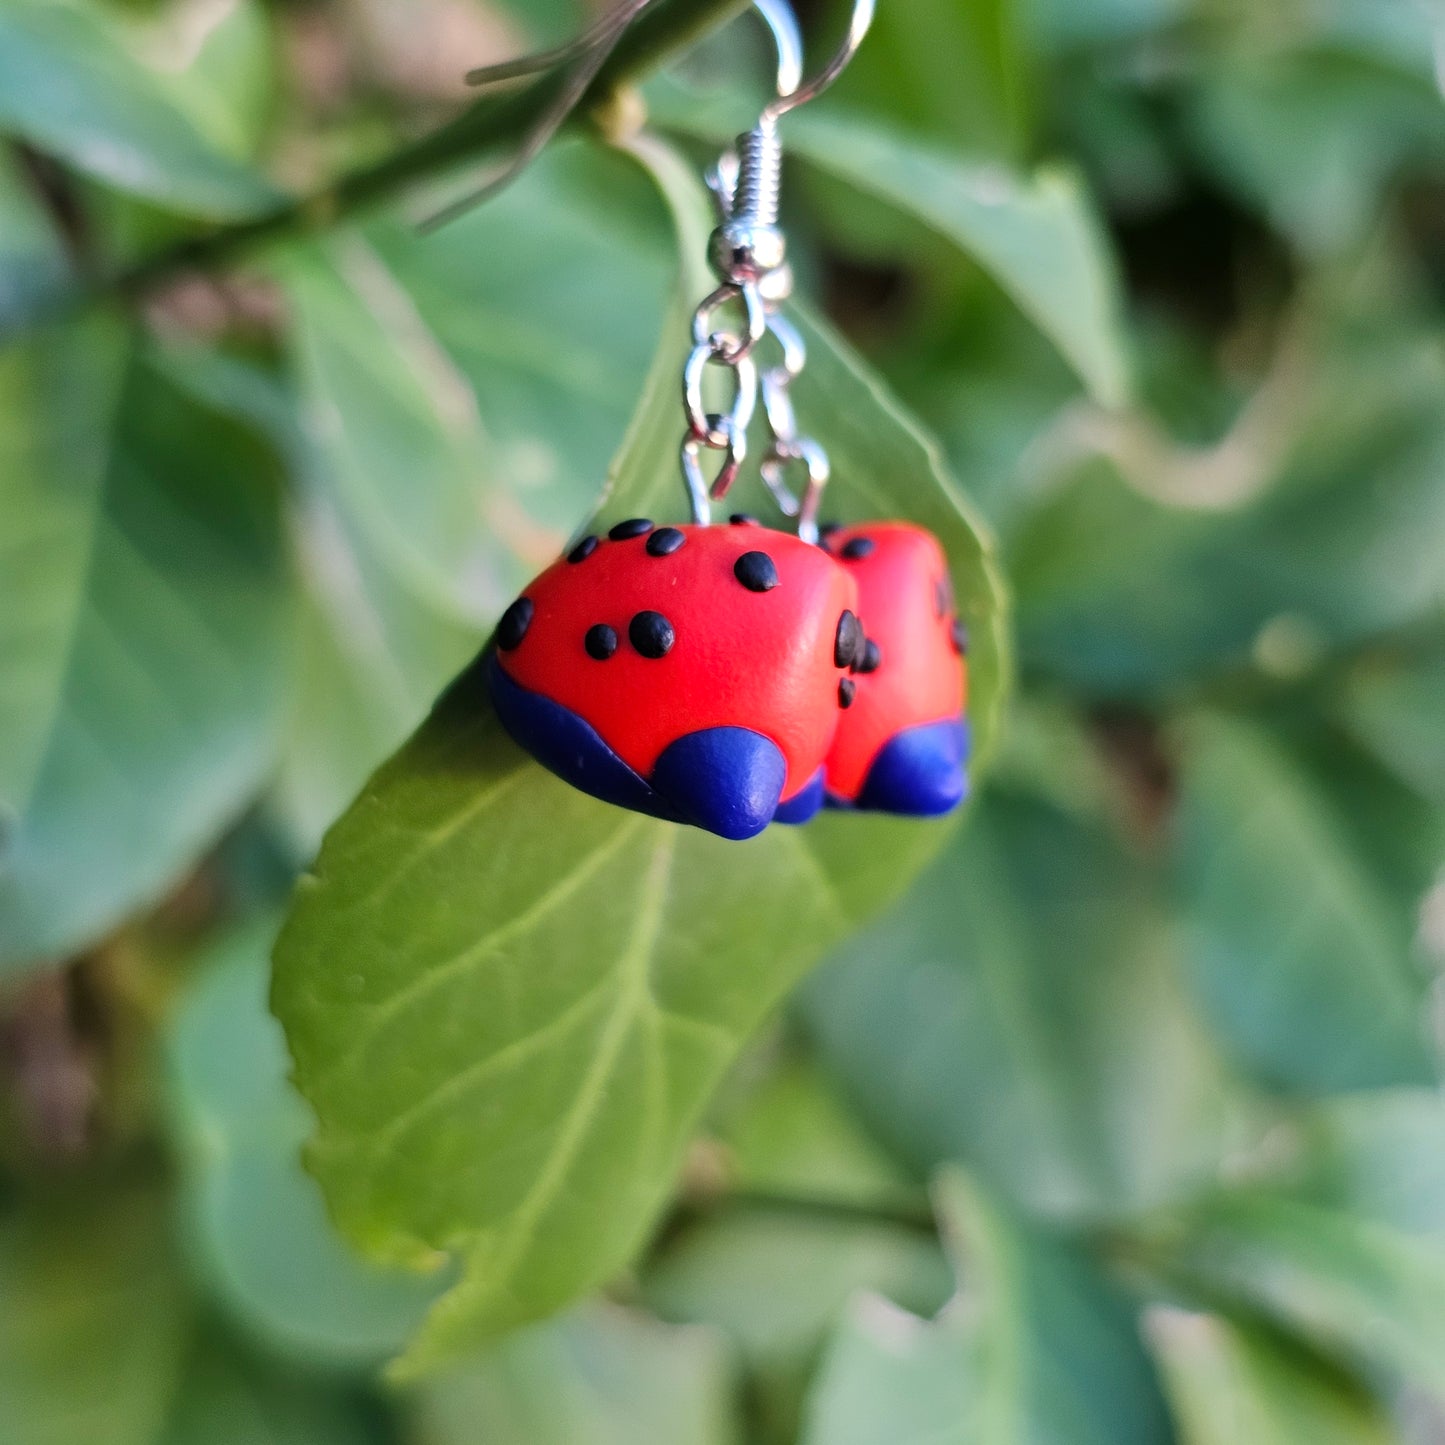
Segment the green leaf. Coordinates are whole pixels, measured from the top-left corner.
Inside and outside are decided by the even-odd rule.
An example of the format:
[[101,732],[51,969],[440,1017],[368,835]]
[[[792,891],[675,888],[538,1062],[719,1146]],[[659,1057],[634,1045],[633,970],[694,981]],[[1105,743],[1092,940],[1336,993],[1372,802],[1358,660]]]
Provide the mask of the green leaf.
[[178,211],[219,220],[253,215],[277,204],[280,195],[259,176],[209,142],[165,93],[165,86],[129,55],[99,9],[39,0],[8,0],[0,9],[0,129],[58,157],[100,181]]
[[726,1334],[752,1372],[775,1381],[790,1374],[802,1375],[812,1366],[827,1335],[858,1291],[869,1290],[920,1314],[940,1308],[952,1288],[946,1260],[932,1235],[888,1220],[739,1206],[686,1228],[651,1261],[643,1277],[643,1296],[650,1307],[666,1319],[707,1324]]
[[1037,674],[1091,697],[1162,699],[1199,681],[1257,668],[1293,676],[1330,654],[1376,634],[1437,614],[1445,589],[1439,549],[1445,534],[1445,507],[1437,480],[1445,453],[1440,440],[1413,436],[1418,418],[1396,415],[1389,421],[1396,438],[1385,453],[1379,436],[1334,435],[1344,463],[1327,479],[1293,470],[1277,478],[1275,492],[1256,505],[1222,515],[1185,511],[1147,499],[1104,462],[1088,462],[1067,478],[1025,522],[1009,547],[1010,575],[1018,597],[1020,649]]
[[1337,708],[1346,727],[1372,750],[1395,774],[1440,808],[1445,806],[1445,732],[1439,725],[1445,713],[1445,638],[1437,638],[1402,654],[1364,658],[1346,674]]
[[465,1248],[467,1278],[434,1312],[421,1357],[553,1311],[616,1271],[639,1244],[670,1187],[683,1144],[720,1073],[783,989],[848,921],[837,899],[860,911],[897,886],[905,861],[933,840],[895,828],[883,866],[860,841],[829,827],[820,841],[791,833],[745,848],[604,808],[544,773],[518,752],[491,716],[480,673],[456,687],[415,740],[379,774],[326,841],[315,879],[304,885],[278,948],[275,1005],[288,1029],[300,1084],[323,1123],[310,1160],[344,1229],[382,1257],[414,1259],[438,1248]]
[[303,575],[295,691],[271,801],[272,810],[295,843],[298,857],[313,857],[325,831],[353,799],[371,773],[420,724],[436,694],[481,645],[478,629],[433,608],[402,586],[330,508],[315,499],[296,520],[297,541],[309,564]]
[[[1445,867],[1445,811],[1410,788],[1352,737],[1305,715],[1271,719],[1311,786],[1325,799],[1346,840],[1382,898],[1388,914],[1395,919],[1412,975],[1423,972],[1428,980],[1433,973],[1428,919],[1431,894]],[[1327,699],[1335,692],[1336,681],[1330,678],[1323,691]],[[1434,1036],[1433,1022],[1426,1022],[1427,1032]]]
[[594,1306],[558,1321],[521,1331],[420,1393],[415,1399],[417,1445],[631,1445],[653,1441],[670,1445],[735,1445],[739,1438],[733,1415],[726,1363],[717,1338],[705,1330],[672,1328],[613,1307]]
[[56,233],[18,163],[0,149],[0,330],[25,311],[35,298],[53,290],[67,272]]
[[1399,1375],[1437,1394],[1445,1390],[1439,1300],[1445,1287],[1445,1258],[1438,1241],[1416,1241],[1393,1231],[1306,1203],[1262,1195],[1223,1201],[1187,1221],[1188,1238],[1170,1243],[1170,1275],[1210,1300],[1225,1298],[1263,1314],[1355,1366],[1370,1366]]
[[1353,1096],[1318,1105],[1303,1117],[1305,1153],[1288,1184],[1289,1191],[1307,1202],[1348,1215],[1376,1228],[1398,1232],[1445,1254],[1445,1108],[1435,1090],[1400,1090]]
[[642,1272],[642,1298],[665,1319],[710,1324],[728,1336],[746,1369],[750,1419],[765,1440],[796,1441],[806,1389],[824,1339],[856,1291],[867,1288],[920,1313],[937,1310],[950,1293],[950,1273],[934,1234],[926,1198],[850,1117],[815,1068],[794,1056],[713,1119],[728,1191],[711,1203],[706,1193],[696,1215],[671,1227]]
[[678,1233],[650,1263],[642,1278],[643,1298],[666,1319],[710,1325],[727,1337],[744,1369],[751,1416],[766,1440],[797,1440],[808,1386],[826,1339],[856,1293],[866,1289],[919,1313],[931,1313],[947,1300],[952,1284],[947,1262],[932,1233],[866,1217],[826,1216],[816,1212],[740,1207],[700,1221]]
[[1025,1440],[1043,1445],[1129,1445],[1172,1439],[1161,1401],[1127,1306],[1110,1291],[1085,1260],[1063,1244],[1026,1229],[994,1206],[959,1174],[948,1174],[939,1186],[939,1206],[954,1246],[961,1295],[933,1321],[925,1321],[874,1297],[861,1297],[831,1346],[811,1398],[803,1445],[1009,1445]]
[[344,233],[326,243],[286,253],[280,266],[297,319],[291,341],[319,464],[315,480],[377,560],[424,603],[476,626],[494,619],[529,576],[552,559],[601,488],[601,464],[622,435],[658,323],[657,276],[664,273],[664,249],[649,234],[638,235],[588,194],[588,186],[615,185],[618,162],[579,164],[575,153],[548,160],[497,202],[424,239],[400,222]]
[[324,831],[350,802],[375,767],[414,730],[441,689],[474,654],[484,637],[480,628],[434,607],[403,584],[337,505],[318,473],[325,465],[313,447],[292,388],[270,370],[232,356],[188,346],[160,358],[165,378],[201,402],[263,433],[286,463],[296,487],[288,513],[291,547],[298,560],[299,601],[291,697],[277,772],[268,801],[270,814],[287,834],[298,863],[314,856]]
[[292,339],[307,412],[325,468],[320,477],[353,528],[404,584],[430,605],[476,624],[497,613],[524,578],[521,565],[509,552],[487,512],[502,505],[474,395],[416,313],[404,289],[361,235],[346,231],[336,239],[288,252],[283,270],[295,321]]
[[1425,77],[1434,75],[1437,17],[1406,0],[1325,0],[1308,15],[1307,22],[1315,31],[1314,42],[1322,48],[1336,47]]
[[224,1337],[203,1336],[192,1353],[159,1445],[382,1445],[391,1438],[375,1421],[375,1412],[347,1393],[257,1364]]
[[0,1212],[0,1439],[30,1445],[151,1445],[157,1439],[181,1370],[188,1328],[188,1305],[166,1233],[165,1201],[148,1186],[91,1179],[65,1194],[39,1193]]
[[619,446],[653,355],[668,300],[676,244],[657,208],[648,180],[625,158],[603,147],[564,143],[547,152],[512,189],[425,238],[403,225],[378,226],[369,232],[379,254],[406,289],[419,315],[475,394],[488,450],[487,476],[497,493],[499,533],[520,532],[515,549],[527,564],[550,561],[559,543],[596,502],[605,463]]
[[[1227,40],[1210,59],[1228,62],[1251,58],[1288,61],[1347,58],[1373,62],[1377,67],[1425,76],[1433,74],[1436,17],[1410,0],[1314,0],[1310,5],[1277,13],[1253,9],[1230,12]],[[1104,0],[1108,3],[1128,3],[1132,0]],[[1198,0],[1183,0],[1198,7]]]
[[279,1027],[266,1011],[267,959],[275,927],[261,920],[212,947],[196,966],[199,971],[171,1024],[168,1052],[177,1151],[185,1167],[184,1199],[192,1242],[211,1290],[232,1317],[288,1360],[302,1358],[328,1366],[372,1367],[401,1347],[442,1285],[410,1275],[389,1275],[361,1259],[341,1241],[327,1219],[318,1188],[301,1170],[298,1153],[311,1125],[307,1110],[286,1082],[287,1055]]
[[[1060,444],[1060,466],[1032,479],[1035,501],[1008,541],[1009,573],[1018,598],[1020,645],[1032,674],[1098,699],[1140,698],[1165,704],[1204,681],[1256,669],[1293,679],[1320,659],[1373,637],[1439,615],[1445,592],[1445,492],[1439,485],[1445,450],[1437,402],[1445,377],[1445,354],[1417,324],[1421,302],[1392,255],[1386,254],[1303,309],[1299,358],[1254,405],[1259,419],[1201,452],[1167,443],[1130,460],[1127,447],[1108,460]],[[1153,500],[1162,467],[1197,477],[1201,464],[1231,487],[1241,460],[1258,472],[1259,495],[1228,508],[1200,510]],[[1204,412],[1233,416],[1241,401],[1235,389],[1191,385],[1183,414],[1195,428]]]
[[942,144],[976,155],[1018,159],[1026,146],[1031,108],[1018,0],[986,0],[963,7],[946,0],[917,0],[906,6],[880,7],[866,42],[849,67],[846,94],[849,103],[929,135]]
[[1049,49],[1115,42],[1148,35],[1182,19],[1194,8],[1195,0],[1089,0],[1084,5],[1075,0],[1035,0],[1031,10],[1031,23],[1042,48]]
[[[0,476],[5,514],[11,519],[0,542],[0,567],[9,604],[0,613],[0,651],[6,683],[0,690],[0,801],[4,806],[7,835],[12,833],[34,790],[44,760],[53,712],[64,685],[75,598],[82,596],[89,564],[91,530],[100,504],[113,420],[119,401],[125,362],[123,339],[108,325],[94,325],[62,332],[0,356]],[[63,417],[46,400],[59,395],[74,397],[75,415]]]
[[[1437,126],[1437,93],[1431,67],[1412,77],[1386,68],[1373,59],[1338,52],[1273,54],[1263,46],[1218,63],[1207,72],[1192,102],[1188,123],[1206,164],[1307,254],[1334,254],[1362,244],[1375,227],[1387,189],[1408,165],[1436,169],[1445,158]],[[1421,46],[1420,56],[1429,55],[1429,43]]]
[[1180,984],[1178,944],[1154,869],[1125,850],[1097,820],[994,786],[977,804],[974,818],[901,906],[848,944],[804,990],[804,1015],[824,1054],[877,1134],[924,1174],[943,1161],[959,1160],[1034,1213],[1069,1218],[1115,1216],[1170,1197],[1210,1174],[1249,1121],[1249,1114]]
[[261,0],[218,0],[206,10],[204,0],[182,0],[151,16],[138,16],[132,51],[145,56],[154,79],[206,140],[223,154],[241,159],[255,157],[275,108],[278,83],[277,49],[268,12]]
[[512,19],[526,26],[527,35],[539,45],[565,43],[577,33],[586,18],[580,0],[504,0],[503,8]]
[[1129,371],[1116,273],[1104,231],[1078,178],[1061,170],[1044,170],[1026,180],[1004,167],[965,163],[946,150],[835,114],[799,116],[788,132],[789,148],[818,168],[910,215],[973,258],[1055,344],[1103,405],[1121,405],[1129,392]]
[[1137,1235],[1145,1262],[1188,1297],[1262,1317],[1350,1365],[1414,1384],[1437,1396],[1445,1391],[1445,1319],[1439,1309],[1445,1278],[1445,1110],[1432,1090],[1372,1094],[1333,1102],[1304,1115],[1297,1132],[1279,1141],[1283,1165],[1252,1186],[1222,1193],[1150,1221]]
[[83,946],[166,888],[249,798],[270,764],[284,681],[286,600],[280,553],[275,458],[253,433],[181,395],[107,326],[98,323],[40,337],[0,357],[0,483],[9,524],[0,543],[0,590],[8,600],[0,621],[1,710],[15,717],[0,732],[0,793],[12,822],[0,874],[0,968],[61,955]]
[[1415,921],[1377,881],[1322,790],[1269,734],[1239,719],[1201,715],[1181,729],[1182,786],[1178,872],[1192,977],[1217,1026],[1234,1049],[1267,1077],[1294,1089],[1321,1091],[1431,1081],[1437,1070],[1427,1039],[1426,977],[1410,955]]
[[1313,1445],[1389,1445],[1397,1439],[1381,1409],[1359,1386],[1327,1368],[1288,1341],[1251,1326],[1231,1323],[1216,1317],[1160,1307],[1149,1314],[1147,1334],[1162,1370],[1167,1392],[1179,1430],[1179,1445],[1292,1445],[1307,1440]]
[[[1061,170],[1044,170],[1028,179],[1000,164],[961,161],[956,154],[878,124],[834,112],[808,113],[788,118],[786,139],[789,150],[822,172],[916,220],[978,263],[1054,344],[1102,404],[1121,405],[1129,392],[1129,370],[1117,276],[1105,233],[1078,178]],[[687,133],[731,139],[727,119],[689,95],[662,88],[657,99],[665,123]]]
[[1012,700],[1007,737],[993,773],[995,784],[1015,793],[1028,794],[1072,816],[1089,828],[1125,817],[1124,801],[1117,794],[1118,775],[1113,771],[1094,719],[1059,695],[1027,691]]
[[[303,883],[277,949],[273,1005],[286,1027],[300,1087],[321,1121],[309,1158],[341,1227],[380,1259],[420,1261],[447,1250],[463,1259],[462,1283],[438,1305],[408,1362],[413,1370],[473,1342],[555,1311],[605,1281],[633,1255],[668,1196],[685,1143],[717,1081],[757,1024],[830,943],[898,892],[942,841],[943,829],[896,820],[828,817],[804,830],[778,828],[744,846],[607,808],[554,780],[510,743],[492,714],[479,667],[459,680],[415,738],[377,775],[328,837],[313,877]],[[844,511],[911,515],[935,527],[949,548],[972,637],[977,724],[986,747],[999,705],[1003,619],[988,546],[953,503],[932,451],[856,362],[810,326],[813,370],[799,401],[835,454]],[[691,278],[614,471],[609,514],[679,514],[677,381],[688,336],[685,316],[703,290]],[[698,259],[706,229],[695,185],[680,194]],[[669,153],[652,154],[670,178],[685,174]]]
[[864,1204],[910,1194],[910,1179],[853,1118],[812,1061],[795,1058],[784,1061],[714,1126],[728,1156],[730,1178],[736,1188],[776,1194],[848,1200]]
[[1249,661],[1251,648],[1276,599],[1252,596],[1232,548],[1237,529],[1215,517],[1183,512],[1142,497],[1115,468],[1098,459],[1077,463],[1051,486],[1020,521],[1008,545],[1009,576],[1018,600],[1019,648],[1030,669],[1047,682],[1087,696],[1148,696]]

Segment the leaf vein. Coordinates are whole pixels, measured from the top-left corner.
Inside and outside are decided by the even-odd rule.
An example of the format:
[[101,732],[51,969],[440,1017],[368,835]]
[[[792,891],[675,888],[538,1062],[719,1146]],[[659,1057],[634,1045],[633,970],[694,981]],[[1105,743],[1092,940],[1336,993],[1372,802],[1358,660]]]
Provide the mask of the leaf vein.
[[381,1037],[390,1023],[408,1006],[420,1000],[459,973],[465,973],[485,960],[486,956],[538,924],[563,905],[621,851],[624,845],[639,831],[643,820],[639,818],[625,822],[605,844],[594,850],[525,909],[504,924],[490,931],[451,959],[413,977],[393,993],[372,1003],[365,1030],[354,1047],[346,1052],[316,1085],[323,1089],[363,1058]]
[[676,827],[666,826],[662,831],[643,880],[636,926],[615,972],[622,985],[614,1009],[599,1040],[597,1050],[573,1104],[558,1130],[552,1153],[536,1182],[513,1213],[506,1244],[492,1266],[496,1278],[504,1279],[534,1235],[537,1224],[555,1198],[585,1140],[587,1130],[640,1009],[655,1001],[651,992],[650,967],[663,924],[668,883],[676,848]]

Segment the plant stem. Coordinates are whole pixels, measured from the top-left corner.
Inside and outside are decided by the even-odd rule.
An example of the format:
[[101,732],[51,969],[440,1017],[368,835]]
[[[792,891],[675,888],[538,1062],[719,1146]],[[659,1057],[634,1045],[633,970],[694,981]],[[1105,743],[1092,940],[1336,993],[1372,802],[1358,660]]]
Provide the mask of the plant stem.
[[[218,270],[264,243],[322,228],[383,201],[451,167],[521,140],[555,106],[567,82],[567,66],[559,63],[516,90],[500,95],[485,95],[440,129],[378,161],[347,173],[310,196],[289,200],[268,213],[185,237],[136,263],[94,278],[77,292],[58,299],[65,309],[110,298],[138,296],[184,272]],[[749,0],[656,0],[629,29],[583,95],[576,110],[584,114],[599,108],[620,88],[642,76],[745,8]]]

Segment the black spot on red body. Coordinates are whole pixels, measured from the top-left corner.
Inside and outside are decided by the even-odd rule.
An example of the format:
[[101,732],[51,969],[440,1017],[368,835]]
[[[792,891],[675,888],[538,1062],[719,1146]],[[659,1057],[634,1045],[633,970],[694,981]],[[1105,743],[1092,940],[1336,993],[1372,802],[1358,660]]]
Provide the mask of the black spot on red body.
[[653,524],[650,520],[643,518],[635,518],[620,522],[611,528],[608,535],[611,540],[622,541],[645,535],[653,530]]
[[855,670],[861,674],[869,674],[875,672],[881,664],[882,659],[881,650],[877,642],[869,638],[865,643],[862,659],[857,664]]
[[647,539],[646,550],[649,555],[656,557],[668,556],[680,549],[686,542],[686,535],[675,527],[664,527],[653,532]]
[[531,599],[524,596],[513,602],[504,613],[499,621],[496,632],[497,646],[504,651],[510,651],[519,646],[524,639],[535,614],[535,608]]
[[961,619],[954,619],[951,630],[951,639],[954,647],[960,656],[967,656],[969,640],[968,629]]
[[675,632],[669,620],[658,612],[648,610],[637,613],[629,624],[628,633],[631,644],[640,655],[650,659],[660,659],[670,651],[675,641]]
[[821,538],[826,539],[835,534],[842,529],[842,524],[835,521],[823,522],[819,527],[819,534]]
[[619,642],[616,631],[610,626],[605,624],[596,624],[588,630],[583,641],[588,655],[599,661],[606,661],[616,652]]
[[845,560],[854,561],[865,559],[873,553],[876,548],[876,542],[872,539],[865,537],[856,537],[849,540],[842,548],[840,554]]
[[840,679],[838,687],[838,698],[840,708],[847,709],[852,705],[856,694],[856,684],[849,678]]
[[599,545],[599,539],[594,535],[589,534],[581,539],[567,555],[567,561],[572,564],[580,563],[590,557],[596,550]]
[[751,551],[740,555],[734,565],[734,573],[739,583],[749,590],[758,593],[770,591],[781,584],[773,559],[762,551]]
[[750,514],[738,512],[730,515],[730,524],[736,526],[760,526],[761,524],[758,518]]
[[845,609],[839,619],[835,640],[835,665],[840,668],[852,666],[861,653],[865,640],[863,629],[857,617],[851,610]]

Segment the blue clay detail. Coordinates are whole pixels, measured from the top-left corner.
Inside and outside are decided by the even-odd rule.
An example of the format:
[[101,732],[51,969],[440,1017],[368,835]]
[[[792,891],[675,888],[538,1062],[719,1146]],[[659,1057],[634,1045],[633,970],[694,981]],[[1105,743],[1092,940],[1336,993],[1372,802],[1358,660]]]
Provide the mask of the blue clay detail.
[[776,744],[758,733],[735,727],[715,727],[683,736],[662,752],[649,783],[614,753],[593,727],[568,708],[514,682],[491,655],[487,661],[488,686],[499,719],[513,740],[547,769],[581,791],[615,805],[669,821],[689,823],[729,839],[742,840],[759,834],[773,819],[786,775],[786,764]]
[[521,686],[508,676],[493,655],[488,662],[488,681],[497,716],[512,739],[547,769],[580,790],[617,806],[676,821],[679,816],[667,807],[642,778],[607,746],[595,729],[568,708]]
[[856,804],[857,809],[923,817],[941,816],[955,809],[967,795],[966,763],[969,751],[968,725],[961,720],[948,720],[906,729],[890,739],[874,761]]
[[776,811],[774,821],[795,826],[806,824],[823,808],[825,799],[824,771],[820,769],[809,783],[791,799],[779,805]]
[[714,727],[685,735],[666,747],[651,774],[653,786],[686,821],[725,838],[738,841],[758,835],[773,820],[786,778],[786,761],[777,745],[759,733],[739,727]]
[[945,720],[904,730],[888,741],[875,760],[856,802],[848,802],[828,794],[827,807],[891,813],[907,816],[934,817],[950,813],[968,794],[966,766],[970,747],[968,724],[962,720]]

